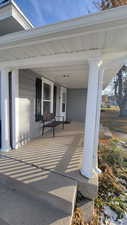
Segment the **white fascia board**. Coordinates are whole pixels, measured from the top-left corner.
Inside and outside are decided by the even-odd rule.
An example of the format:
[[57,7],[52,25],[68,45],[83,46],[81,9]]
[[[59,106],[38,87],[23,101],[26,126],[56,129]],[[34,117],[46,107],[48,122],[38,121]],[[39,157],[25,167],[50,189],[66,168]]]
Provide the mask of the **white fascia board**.
[[12,11],[12,15],[24,28],[25,29],[30,29],[35,27],[32,25],[32,24],[23,13],[14,1],[12,0],[11,3]]
[[[22,31],[14,33],[0,37],[0,48],[6,48],[13,47],[17,41],[16,46],[16,47],[20,46],[24,46],[26,45],[25,40],[28,40],[27,45],[33,44],[32,43],[31,38],[32,40],[34,39],[33,43],[37,42],[43,42],[56,39],[72,37],[73,36],[78,36],[82,34],[91,33],[104,30],[110,30],[125,26],[127,26],[127,6],[122,6],[117,8],[116,8],[99,12],[99,13],[92,14],[78,18],[66,21],[59,23],[46,26],[39,28],[35,28],[28,31]],[[38,38],[41,37],[41,40],[37,40],[36,38]],[[108,26],[104,27],[104,24]],[[8,46],[2,46],[5,45],[8,44]]]
[[31,24],[31,23],[25,16],[23,13],[18,7],[14,1],[10,1],[4,4],[2,4],[2,6],[0,8],[0,21],[6,19],[10,17],[12,17],[26,30],[33,28],[35,27]]

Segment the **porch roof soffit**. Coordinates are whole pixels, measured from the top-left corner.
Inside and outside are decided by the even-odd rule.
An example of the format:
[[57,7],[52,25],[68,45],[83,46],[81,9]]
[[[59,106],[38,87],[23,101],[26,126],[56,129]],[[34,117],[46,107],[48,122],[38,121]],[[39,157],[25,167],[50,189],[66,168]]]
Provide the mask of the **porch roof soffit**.
[[[75,19],[43,27],[29,30],[31,31],[23,31],[14,33],[0,37],[0,62],[5,63],[3,62],[30,58],[44,56],[50,56],[68,54],[77,53],[81,53],[87,56],[91,55],[102,54],[104,58],[112,60],[111,58],[121,53],[123,58],[127,49],[127,28],[127,22],[127,6],[123,6],[118,8],[105,11]],[[120,36],[122,31],[122,37]]]
[[[88,74],[88,58],[99,57],[103,60],[103,64],[105,68],[104,85],[108,83],[119,68],[119,67],[127,58],[127,28],[127,22],[126,24],[127,16],[127,6],[117,8],[75,19],[56,24],[30,30],[31,31],[24,31],[11,34],[0,37],[0,68],[27,68],[36,69],[34,70],[47,76],[47,78],[52,77],[55,81],[56,73],[58,73],[63,77],[63,70],[76,75],[73,77],[74,85],[71,78],[70,81],[71,87],[76,87],[77,83],[77,73],[80,73],[80,82],[78,87],[83,87],[85,81],[87,88],[87,75],[84,81],[84,69],[86,74]],[[61,81],[64,86],[68,86],[67,85]],[[75,63],[79,66],[74,67]],[[77,72],[74,73],[77,67]]]

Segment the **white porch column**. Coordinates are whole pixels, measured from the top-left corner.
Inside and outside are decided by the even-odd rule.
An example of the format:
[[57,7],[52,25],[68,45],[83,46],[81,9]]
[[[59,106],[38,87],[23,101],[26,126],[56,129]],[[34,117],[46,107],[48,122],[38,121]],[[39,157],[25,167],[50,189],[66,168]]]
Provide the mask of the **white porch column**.
[[11,117],[12,121],[12,145],[13,149],[17,149],[19,144],[18,141],[19,143],[19,70],[13,70],[11,76],[12,76],[11,80],[12,86],[12,119]]
[[102,62],[101,62],[100,58],[96,57],[89,60],[89,77],[88,81],[87,100],[86,112],[85,129],[84,146],[83,159],[81,173],[85,176],[89,178],[93,176],[95,167],[94,164],[94,157],[97,158],[97,152],[96,147],[97,149],[97,143],[98,143],[96,139],[98,139],[98,134],[95,132],[98,132],[99,117],[99,113],[98,112],[100,109],[100,100],[99,96],[101,92],[99,89],[100,89],[100,80],[102,80],[101,66]]
[[97,111],[96,116],[96,126],[95,131],[96,129],[95,136],[95,144],[94,159],[93,158],[94,162],[93,162],[94,164],[94,168],[97,173],[101,173],[101,171],[98,167],[98,149],[99,139],[100,123],[101,106],[102,99],[102,95],[103,81],[104,70],[102,66],[99,71],[99,75],[98,90],[97,108],[96,111]]
[[0,106],[1,112],[1,151],[5,152],[9,150],[10,148],[10,128],[9,124],[10,126],[9,119],[9,78],[8,74],[9,70],[5,69],[1,69],[0,73],[1,83],[0,92],[1,90],[1,108]]

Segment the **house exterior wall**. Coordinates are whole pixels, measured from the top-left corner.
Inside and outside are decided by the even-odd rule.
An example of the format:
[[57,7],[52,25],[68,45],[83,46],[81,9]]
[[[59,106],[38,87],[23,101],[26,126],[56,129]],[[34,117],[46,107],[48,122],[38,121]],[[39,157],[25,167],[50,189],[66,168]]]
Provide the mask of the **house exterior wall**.
[[39,77],[37,74],[30,70],[20,70],[19,75],[19,119],[20,117],[19,124],[19,141],[21,145],[24,144],[33,138],[38,137],[41,135],[41,127],[40,122],[36,122],[35,119],[35,94],[36,96],[35,84],[36,78]]
[[68,89],[67,92],[67,120],[76,121],[81,121],[85,120],[86,105],[87,89]]

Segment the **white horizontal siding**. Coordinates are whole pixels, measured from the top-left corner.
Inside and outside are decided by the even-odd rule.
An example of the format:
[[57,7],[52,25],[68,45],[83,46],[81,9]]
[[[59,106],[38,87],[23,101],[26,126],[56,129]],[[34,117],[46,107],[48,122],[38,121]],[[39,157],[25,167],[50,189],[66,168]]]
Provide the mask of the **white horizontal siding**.
[[40,122],[36,122],[35,119],[35,94],[36,96],[35,84],[36,78],[40,76],[30,70],[20,70],[19,75],[19,107],[20,129],[19,134],[20,132],[20,143],[23,144],[27,142],[31,139],[37,137],[39,137],[41,134]]

